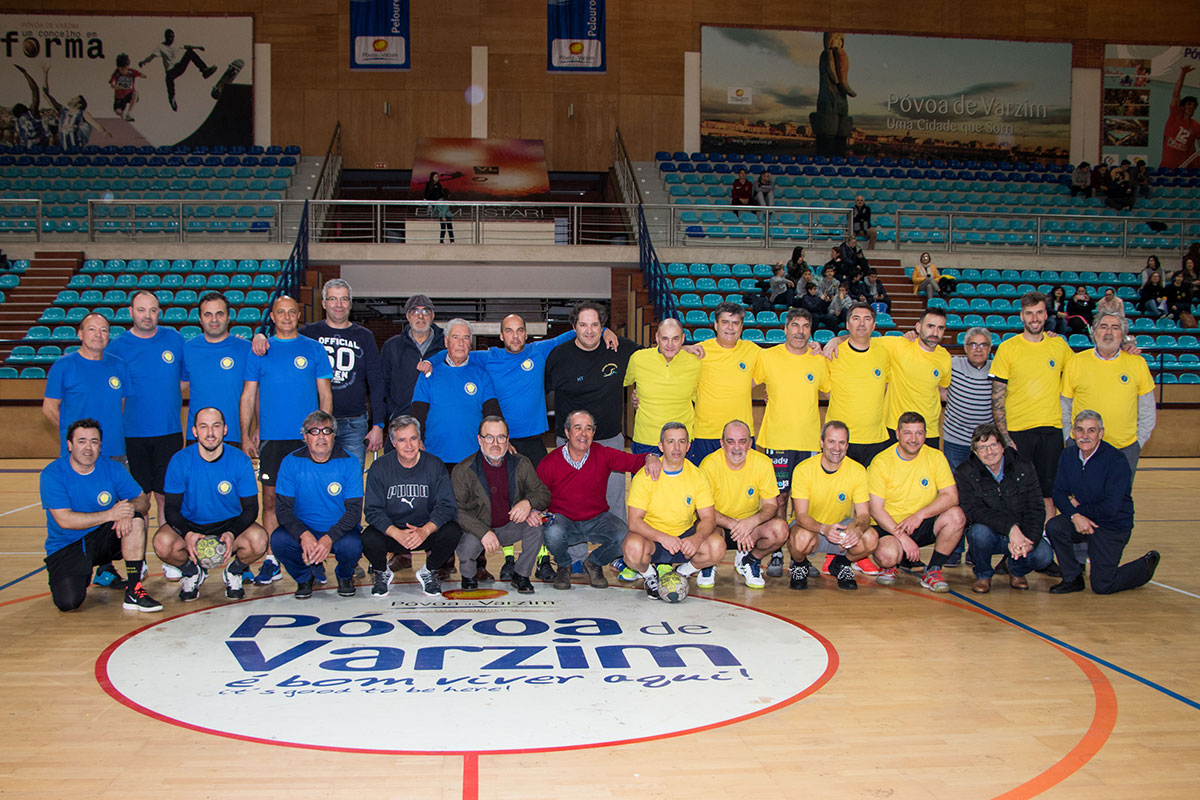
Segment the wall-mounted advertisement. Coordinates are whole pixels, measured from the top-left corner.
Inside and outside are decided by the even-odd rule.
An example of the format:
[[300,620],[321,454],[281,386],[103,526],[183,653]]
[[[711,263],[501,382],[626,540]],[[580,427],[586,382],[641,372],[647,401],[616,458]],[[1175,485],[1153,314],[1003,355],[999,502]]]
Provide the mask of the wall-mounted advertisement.
[[89,145],[243,145],[251,145],[253,134],[252,74],[253,24],[252,16],[188,17],[0,14],[0,143],[25,147],[55,145],[73,151]]
[[1200,86],[1200,47],[1117,44],[1106,46],[1101,106],[1102,118],[1102,155],[1106,162],[1115,163],[1128,159],[1132,162],[1143,160],[1151,167],[1200,169],[1200,122],[1195,119]]
[[702,26],[701,139],[704,151],[964,160],[1065,162],[1069,156],[1071,49],[1068,43],[1041,43],[730,27]]

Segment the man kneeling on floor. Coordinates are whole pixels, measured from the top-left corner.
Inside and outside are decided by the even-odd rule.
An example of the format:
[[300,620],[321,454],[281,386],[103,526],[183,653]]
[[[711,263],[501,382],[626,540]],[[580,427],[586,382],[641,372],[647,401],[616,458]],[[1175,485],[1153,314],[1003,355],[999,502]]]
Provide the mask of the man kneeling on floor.
[[479,451],[455,465],[450,478],[458,507],[458,522],[463,532],[456,551],[462,576],[461,587],[468,590],[478,588],[476,558],[484,551],[490,554],[499,552],[502,547],[521,542],[521,552],[515,563],[511,585],[520,593],[534,593],[530,579],[543,539],[541,512],[550,504],[550,492],[539,479],[530,460],[519,453],[509,453],[508,425],[502,417],[490,415],[482,419],[478,431]]
[[635,474],[631,484],[627,504],[629,532],[623,543],[624,563],[643,577],[647,597],[657,598],[659,581],[656,564],[678,564],[676,571],[685,578],[720,561],[726,550],[724,538],[716,529],[713,492],[707,480],[697,467],[685,459],[690,445],[688,430],[682,423],[668,422],[661,430],[662,471],[657,480],[652,480],[643,469]]
[[949,592],[949,586],[943,578],[941,568],[961,539],[965,528],[965,517],[958,505],[958,492],[948,463],[941,451],[925,446],[926,423],[919,413],[908,411],[899,416],[896,431],[898,442],[876,455],[868,469],[869,506],[880,539],[874,558],[882,569],[876,581],[887,586],[895,582],[897,566],[903,557],[913,562],[919,561],[919,547],[934,544],[934,551],[921,579],[921,585],[934,592]]
[[285,456],[279,468],[276,486],[276,512],[280,525],[271,536],[272,550],[297,585],[295,598],[307,599],[312,596],[315,569],[332,553],[336,559],[335,573],[339,597],[355,596],[354,572],[362,553],[361,525],[363,498],[362,462],[336,443],[338,421],[332,414],[319,410],[311,413],[304,420],[302,432],[305,446]]
[[67,455],[52,461],[42,472],[40,478],[40,501],[46,511],[47,535],[45,545],[47,574],[53,602],[60,611],[74,611],[83,604],[94,566],[110,562],[119,555],[125,559],[128,577],[122,608],[148,612],[162,611],[162,606],[147,594],[141,583],[146,539],[145,516],[149,508],[149,498],[124,467],[112,459],[100,457],[102,433],[98,421],[86,418],[72,422],[66,431]]
[[1002,552],[1009,556],[1009,583],[1013,589],[1028,590],[1027,574],[1050,566],[1054,556],[1052,547],[1042,534],[1045,511],[1037,473],[1033,465],[1021,458],[1016,450],[1003,446],[1004,438],[998,427],[990,423],[977,426],[972,435],[970,456],[956,470],[959,503],[968,521],[967,537],[976,580],[971,589],[976,593],[989,593],[993,574],[992,558]]

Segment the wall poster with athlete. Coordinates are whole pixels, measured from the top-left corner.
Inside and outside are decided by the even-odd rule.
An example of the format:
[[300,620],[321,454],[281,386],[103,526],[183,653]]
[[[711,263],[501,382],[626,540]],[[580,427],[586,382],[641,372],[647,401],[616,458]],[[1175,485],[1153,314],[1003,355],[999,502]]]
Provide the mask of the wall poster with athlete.
[[253,135],[253,16],[83,16],[71,14],[0,14],[0,143],[12,146],[55,145],[71,152],[90,145],[210,146],[250,146]]
[[1106,163],[1115,165],[1125,158],[1135,164],[1143,159],[1149,167],[1200,169],[1200,122],[1196,114],[1200,88],[1200,48],[1174,45],[1131,45],[1111,44],[1106,46],[1102,95],[1102,156]]

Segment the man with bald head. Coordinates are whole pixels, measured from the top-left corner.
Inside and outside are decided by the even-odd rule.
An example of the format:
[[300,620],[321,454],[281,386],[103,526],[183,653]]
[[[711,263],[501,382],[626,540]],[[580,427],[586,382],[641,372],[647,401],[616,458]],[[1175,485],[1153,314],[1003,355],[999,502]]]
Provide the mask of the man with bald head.
[[[242,450],[252,458],[259,457],[259,478],[262,484],[263,529],[273,531],[279,526],[275,511],[275,483],[279,466],[286,455],[304,446],[299,433],[308,414],[318,408],[332,414],[332,369],[324,347],[314,340],[299,335],[300,307],[292,297],[280,296],[272,306],[271,317],[276,332],[269,340],[269,350],[263,355],[250,355],[247,361],[240,407],[241,440]],[[280,579],[282,573],[274,556],[269,554],[255,583],[265,584]]]
[[635,417],[632,450],[635,454],[658,453],[657,439],[663,425],[671,421],[681,422],[690,430],[694,423],[694,409],[693,402],[701,371],[701,362],[695,355],[684,350],[685,333],[679,321],[673,318],[668,318],[659,323],[655,337],[657,348],[639,350],[631,355],[624,379],[625,386],[633,385],[637,394],[638,405]]

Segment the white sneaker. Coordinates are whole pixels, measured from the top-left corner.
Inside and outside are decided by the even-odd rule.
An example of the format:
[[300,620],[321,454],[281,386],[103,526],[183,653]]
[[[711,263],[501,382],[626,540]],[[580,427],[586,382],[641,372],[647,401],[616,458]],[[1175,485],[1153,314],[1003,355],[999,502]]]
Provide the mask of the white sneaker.
[[702,569],[698,572],[696,581],[698,588],[713,588],[715,585],[715,567],[708,567]]
[[198,599],[199,588],[207,578],[207,571],[202,568],[198,568],[197,574],[190,576],[182,576],[179,582],[180,586],[179,598],[183,602],[189,602]]
[[170,564],[162,563],[162,571],[165,579],[173,582],[178,581],[183,577],[180,569]]
[[747,555],[740,552],[735,556],[735,570],[743,577],[746,587],[754,589],[761,589],[765,587],[765,581],[762,574],[760,561],[746,556]]
[[390,586],[394,573],[389,569],[386,568],[382,571],[376,571],[374,574],[374,581],[371,593],[372,597],[387,597],[390,592]]

